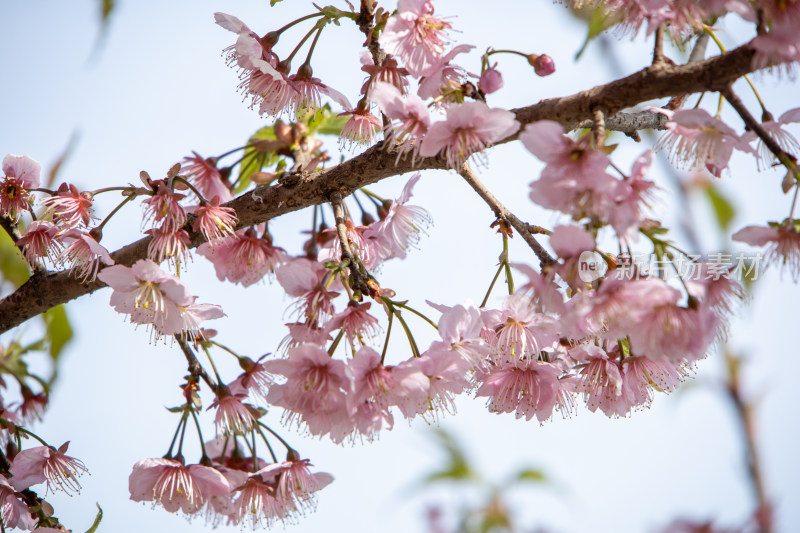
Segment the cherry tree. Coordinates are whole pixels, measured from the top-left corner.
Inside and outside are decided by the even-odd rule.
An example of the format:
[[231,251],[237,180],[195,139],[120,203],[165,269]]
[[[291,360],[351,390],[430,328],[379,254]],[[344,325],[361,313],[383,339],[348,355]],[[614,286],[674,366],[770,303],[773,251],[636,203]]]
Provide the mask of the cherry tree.
[[[65,313],[64,304],[91,294],[91,310],[138,330],[141,351],[162,350],[186,369],[169,377],[174,386],[156,401],[167,406],[175,432],[158,436],[162,447],[143,449],[128,470],[126,497],[211,524],[260,528],[301,521],[335,485],[336,464],[321,464],[301,446],[309,436],[331,447],[367,447],[405,420],[433,423],[452,416],[464,395],[517,424],[543,425],[585,409],[614,419],[649,416],[639,411],[679,388],[711,358],[728,361],[730,390],[747,429],[752,413],[737,387],[737,360],[725,347],[734,311],[748,300],[747,284],[772,267],[796,281],[800,274],[800,230],[794,218],[800,146],[790,130],[800,112],[760,96],[760,85],[776,84],[790,93],[799,52],[800,3],[771,1],[570,2],[526,8],[528,16],[560,10],[586,22],[586,50],[616,40],[648,47],[650,57],[633,72],[590,88],[575,80],[573,90],[542,99],[535,90],[561,73],[561,43],[525,37],[525,49],[510,48],[500,26],[477,47],[455,17],[432,0],[401,0],[396,4],[364,0],[358,5],[300,5],[301,15],[287,17],[280,2],[252,21],[232,10],[205,13],[208,32],[226,36],[220,79],[231,88],[220,96],[250,113],[258,127],[231,133],[230,140],[176,154],[170,164],[119,176],[108,168],[101,179],[62,176],[56,164],[48,177],[33,153],[4,155],[0,191],[4,296],[0,303],[3,455],[0,459],[3,528],[48,531],[85,527],[59,519],[64,510],[48,502],[51,493],[78,494],[92,459],[72,452],[83,431],[54,442],[45,423],[59,358],[73,325],[89,318]],[[694,185],[707,191],[726,239],[749,245],[750,253],[701,254],[707,232],[688,222],[671,228],[670,213],[686,211],[655,176],[655,157],[671,162],[670,176],[692,174]],[[769,219],[751,220],[730,235],[731,208],[714,183],[729,181],[751,188],[754,179],[786,200],[771,207]],[[483,205],[482,211],[457,213],[447,190],[429,199],[418,190],[437,170],[456,177]],[[450,206],[453,221],[443,238],[461,254],[450,262],[413,263],[411,256],[425,253],[427,236],[443,230],[428,204]],[[748,527],[772,532],[773,503],[763,487],[752,428],[745,432],[756,499]],[[235,288],[262,305],[261,316],[247,318],[205,294]],[[458,218],[477,218],[494,249],[471,246],[471,234],[459,230]],[[469,287],[447,283],[474,258],[484,266]],[[148,141],[180,136],[191,147],[193,130],[176,123],[169,131],[154,131]],[[532,88],[521,104],[503,98],[510,81]],[[185,65],[186,92],[213,76]],[[750,157],[765,176],[741,176],[733,162]],[[500,180],[514,181],[513,208],[496,194]],[[320,59],[336,58],[341,77],[321,76]],[[243,342],[241,325],[245,318],[258,343]],[[43,351],[52,355],[50,369],[32,360]],[[514,156],[512,168],[494,158],[501,150]],[[414,288],[423,279],[435,280],[422,293]],[[261,338],[259,327],[283,332]],[[742,31],[724,32],[727,22]]]

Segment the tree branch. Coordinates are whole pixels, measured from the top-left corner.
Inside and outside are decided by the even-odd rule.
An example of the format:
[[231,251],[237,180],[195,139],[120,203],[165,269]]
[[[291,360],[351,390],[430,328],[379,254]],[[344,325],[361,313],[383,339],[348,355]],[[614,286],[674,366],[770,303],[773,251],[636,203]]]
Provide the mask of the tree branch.
[[[720,91],[751,70],[753,51],[747,44],[712,58],[680,66],[665,63],[648,67],[622,79],[565,97],[553,98],[513,111],[522,126],[537,120],[550,119],[569,126],[592,118],[594,109],[603,108],[610,121],[615,113],[651,100],[704,91]],[[361,187],[377,182],[385,178],[415,170],[447,169],[445,158],[438,157],[417,159],[413,165],[410,157],[399,157],[395,150],[385,149],[383,143],[378,143],[360,155],[335,166],[299,177],[291,182],[258,187],[224,205],[235,208],[240,227],[253,225],[310,206],[328,202],[333,192],[338,192],[344,197]],[[99,282],[84,284],[70,277],[67,271],[54,273],[36,274],[17,290],[0,302],[0,334],[51,308],[105,286]],[[111,255],[118,264],[130,265],[147,255],[148,237],[123,247]],[[202,236],[190,232],[193,248],[203,242]],[[504,143],[516,140],[517,133],[499,142]]]
[[523,222],[507,209],[480,181],[467,163],[463,163],[460,174],[464,179],[475,191],[491,208],[497,218],[506,221],[510,226],[514,228],[517,232],[539,258],[542,266],[549,265],[555,263],[555,259],[551,257],[547,251],[534,237],[529,229],[529,225]]

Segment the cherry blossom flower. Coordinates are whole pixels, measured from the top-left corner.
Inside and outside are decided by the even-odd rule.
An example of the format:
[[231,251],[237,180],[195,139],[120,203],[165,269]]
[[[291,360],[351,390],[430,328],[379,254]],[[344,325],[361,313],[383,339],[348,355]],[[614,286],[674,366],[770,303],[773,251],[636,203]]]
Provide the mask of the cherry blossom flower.
[[58,228],[49,221],[35,220],[28,225],[22,237],[16,242],[16,246],[20,247],[23,251],[26,260],[31,267],[34,267],[38,259],[46,258],[54,263],[58,263],[60,254],[63,248],[60,237]]
[[38,520],[32,517],[28,506],[17,498],[14,488],[4,476],[0,476],[0,512],[2,515],[2,522],[5,528],[10,529],[18,528],[25,530],[33,530]]
[[191,243],[189,235],[185,230],[179,228],[175,229],[168,222],[161,226],[144,232],[152,237],[148,245],[148,257],[157,263],[161,263],[167,260],[174,265],[177,271],[181,264],[186,264],[188,260],[188,250]]
[[497,108],[490,108],[482,102],[468,102],[448,106],[446,120],[434,123],[423,140],[419,154],[424,157],[443,156],[451,168],[457,169],[472,155],[516,132],[520,125],[511,112]]
[[381,46],[387,53],[400,57],[404,65],[414,77],[422,77],[443,53],[446,40],[446,31],[450,29],[451,25],[442,19],[434,16],[433,0],[399,0],[396,14],[389,18],[379,40]]
[[218,433],[225,435],[247,435],[253,428],[262,414],[252,406],[241,401],[247,397],[243,394],[231,394],[230,390],[226,390],[223,388],[222,392],[218,392],[216,397],[209,409],[215,408],[215,423]]
[[397,162],[403,155],[411,153],[412,163],[416,160],[422,139],[427,132],[430,125],[430,116],[426,105],[421,99],[414,95],[409,95],[404,99],[401,92],[391,85],[376,81],[369,95],[380,107],[382,111],[392,122],[385,130],[385,139],[388,146],[398,149]]
[[623,384],[624,392],[633,406],[649,407],[652,402],[654,390],[667,393],[674,391],[686,378],[689,374],[686,365],[682,362],[675,364],[668,360],[655,361],[647,357],[641,356],[631,356],[624,359],[622,363],[624,374]]
[[237,495],[233,503],[233,514],[236,522],[249,523],[253,530],[259,527],[269,527],[277,521],[286,519],[290,513],[285,502],[276,498],[276,492],[277,488],[273,480],[269,482],[264,482],[261,475],[252,475],[246,481],[241,488],[237,490]]
[[[346,404],[346,394],[350,389],[350,377],[343,361],[333,359],[322,347],[308,344],[289,349],[287,359],[280,359],[263,362],[264,368],[273,375],[286,377],[286,383],[272,385],[267,395],[267,402],[286,409],[285,420],[290,423],[295,421],[298,426],[304,423],[312,435],[323,435],[331,432],[332,439],[341,441],[352,428]],[[347,433],[339,433],[344,423]]]
[[500,413],[509,413],[514,412],[517,419],[525,417],[528,421],[535,416],[542,423],[551,417],[554,409],[563,403],[560,399],[563,394],[558,379],[561,372],[558,368],[550,363],[534,360],[526,360],[514,365],[503,363],[484,372],[477,372],[475,379],[479,386],[475,397],[488,397],[489,412]]
[[234,209],[220,206],[220,197],[215,195],[210,201],[188,210],[196,216],[196,218],[193,223],[193,231],[197,232],[201,232],[205,239],[212,245],[217,241],[232,234],[237,221]]
[[228,186],[223,179],[221,174],[216,165],[217,162],[215,158],[204,158],[197,153],[193,151],[193,156],[184,158],[181,172],[187,176],[195,187],[204,195],[206,199],[218,197],[218,201],[217,205],[230,201],[233,196]]
[[31,190],[39,187],[40,174],[41,170],[39,163],[27,156],[10,154],[5,156],[2,162],[3,179],[0,183],[0,214],[11,216],[16,222],[22,213],[30,208]]
[[55,195],[45,199],[41,202],[46,208],[41,218],[45,218],[52,217],[54,223],[63,229],[69,229],[74,228],[80,225],[87,226],[94,217],[91,214],[92,198],[90,194],[85,192],[80,192],[74,185],[62,183]]
[[462,53],[466,53],[475,48],[473,45],[460,45],[455,47],[440,59],[428,69],[420,83],[417,93],[419,97],[423,99],[434,98],[460,88],[467,73],[460,67],[451,63],[455,56]]
[[361,89],[361,93],[366,95],[372,98],[372,92],[376,83],[386,83],[395,87],[400,93],[405,94],[409,91],[407,88],[409,84],[407,77],[409,73],[407,69],[400,67],[394,58],[387,57],[380,66],[374,64],[371,56],[368,52],[364,52],[360,57],[362,64],[361,70],[369,74],[369,78],[365,82]]
[[797,22],[786,19],[782,19],[774,25],[766,35],[759,35],[749,44],[755,51],[752,62],[752,68],[757,69],[777,67],[784,70],[788,74],[793,74],[795,67],[795,63],[800,61],[800,36],[797,31]]
[[297,94],[294,99],[294,109],[297,111],[308,109],[315,109],[321,106],[321,96],[324,95],[328,97],[345,109],[353,109],[347,98],[341,93],[323,83],[317,78],[313,77],[312,69],[308,63],[304,63],[298,70],[296,74],[289,76],[288,80],[295,89]]
[[186,307],[192,304],[194,300],[187,287],[180,279],[165,272],[149,259],[138,260],[132,267],[117,265],[104,268],[97,277],[113,289],[110,303],[118,312],[130,315],[131,322],[142,324],[152,324],[160,334],[169,335],[180,333],[184,327],[180,307]]
[[782,269],[788,269],[794,281],[797,282],[800,277],[800,233],[797,228],[797,222],[793,220],[783,224],[772,223],[768,226],[748,226],[738,231],[731,236],[732,240],[746,243],[755,246],[766,246],[765,259],[768,266],[772,264],[779,263]]
[[233,283],[239,283],[246,287],[254,284],[262,279],[286,260],[285,252],[280,248],[272,246],[271,242],[263,237],[258,237],[256,231],[251,227],[237,232],[213,243],[205,243],[198,248],[198,254],[203,256],[214,264],[217,277],[220,281],[228,280]]
[[280,501],[285,502],[286,507],[293,511],[301,513],[314,508],[316,504],[316,497],[315,493],[332,483],[334,479],[330,474],[321,472],[313,473],[308,469],[311,465],[309,459],[301,459],[296,450],[289,450],[287,460],[281,463],[274,463],[263,468],[252,475],[259,476],[265,481],[270,481],[274,478],[276,486],[276,498]]
[[[769,133],[771,138],[786,152],[795,156],[800,156],[800,144],[797,140],[790,132],[782,127],[788,124],[800,122],[800,106],[786,111],[780,116],[778,120],[770,120],[762,122],[761,126]],[[765,168],[771,164],[775,159],[775,155],[769,150],[764,142],[759,138],[756,150],[759,156],[759,169]]]
[[262,362],[268,355],[267,353],[256,361],[246,357],[240,357],[239,363],[244,372],[228,385],[229,389],[235,394],[252,392],[258,397],[266,400],[267,393],[271,385],[275,383],[274,377],[271,373],[267,371]]
[[652,152],[648,150],[636,159],[630,175],[617,182],[615,205],[610,214],[609,222],[617,233],[620,239],[626,242],[633,242],[637,240],[640,226],[643,218],[642,213],[642,206],[648,206],[647,202],[653,197],[657,188],[654,182],[644,179],[652,163]]
[[582,344],[569,350],[569,355],[578,362],[578,378],[575,382],[575,391],[582,394],[590,411],[594,412],[599,408],[608,416],[624,416],[630,411],[630,406],[623,395],[623,379],[621,369],[602,348],[591,344]]
[[427,397],[415,396],[400,399],[397,405],[406,418],[411,418],[418,414],[423,415],[429,422],[435,422],[441,414],[446,413],[455,414],[454,396],[460,394],[470,387],[467,376],[471,368],[470,363],[461,356],[457,351],[448,349],[444,343],[437,343],[419,357],[414,357],[397,365],[392,371],[402,381],[407,375],[420,373],[428,379],[427,389]]
[[328,323],[326,327],[328,331],[333,331],[341,329],[349,345],[353,348],[357,339],[361,345],[365,345],[365,339],[373,338],[379,332],[378,320],[367,312],[371,306],[371,302],[360,303],[351,300],[344,311],[335,315]]
[[145,214],[143,218],[145,223],[151,220],[156,224],[160,224],[165,229],[176,231],[182,227],[186,222],[186,214],[179,202],[185,195],[177,193],[169,189],[163,180],[157,180],[154,184],[156,193],[141,202],[146,206]]
[[459,355],[471,371],[484,367],[486,357],[490,352],[490,348],[480,336],[484,328],[482,311],[470,301],[451,307],[438,304],[428,301],[427,303],[442,313],[438,323],[438,332],[442,340],[433,343],[427,353],[438,351],[451,351]]
[[332,301],[339,294],[328,290],[327,283],[329,272],[321,263],[304,258],[294,258],[283,265],[276,270],[276,279],[289,296],[297,298],[294,307],[298,315],[304,317],[308,326],[317,326],[321,320],[331,317],[334,313],[334,307]]
[[85,283],[95,280],[101,262],[105,265],[109,266],[115,263],[109,254],[108,250],[97,242],[91,233],[87,234],[74,229],[62,235],[64,241],[71,241],[64,250],[61,256],[64,262],[71,263],[70,273]]
[[69,442],[65,442],[58,450],[48,446],[40,446],[21,451],[14,457],[9,471],[12,475],[10,482],[18,492],[40,483],[47,482],[47,490],[58,489],[67,493],[80,491],[81,486],[77,479],[84,473],[88,471],[84,464],[79,460],[66,455]]
[[230,494],[231,488],[226,478],[217,469],[197,464],[186,466],[177,460],[164,458],[148,458],[136,463],[129,478],[130,499],[134,501],[152,501],[159,504],[168,512],[181,512],[188,516],[198,513],[206,502],[214,497],[225,498]]
[[610,0],[603,4],[610,20],[619,20],[619,26],[623,32],[630,33],[635,36],[643,24],[647,23],[646,35],[651,35],[661,23],[670,20],[673,16],[669,10],[670,6],[668,0],[651,0],[647,1],[637,0]]
[[[201,304],[193,303],[187,306],[178,308],[180,312],[183,325],[182,330],[183,333],[188,333],[195,337],[204,338],[204,334],[200,325],[207,320],[218,319],[226,316],[221,307],[213,304]],[[193,296],[193,301],[197,298]]]
[[359,105],[356,109],[339,114],[342,116],[350,116],[343,127],[340,136],[342,144],[349,143],[350,145],[354,144],[371,144],[374,140],[377,134],[383,127],[381,120],[369,112],[368,107],[364,108]]
[[421,173],[415,173],[406,184],[399,198],[392,202],[387,215],[384,219],[368,227],[364,234],[364,238],[368,240],[372,238],[378,239],[383,246],[379,249],[380,262],[396,257],[402,259],[406,257],[408,249],[418,243],[420,238],[419,234],[432,224],[432,219],[430,215],[424,208],[407,204],[412,194],[413,188],[421,177]]
[[711,116],[706,110],[698,108],[696,109],[684,109],[673,112],[666,110],[658,110],[670,118],[666,125],[668,131],[659,140],[657,148],[669,151],[673,160],[688,168],[706,168],[714,175],[719,177],[722,170],[726,168],[734,149],[754,154],[752,147],[730,127],[720,120]]
[[537,312],[526,296],[514,294],[506,298],[501,311],[485,311],[484,316],[484,322],[495,324],[494,329],[489,332],[487,342],[492,349],[491,358],[495,363],[504,365],[527,365],[526,360],[535,360],[539,358],[540,352],[553,349],[560,338],[556,331],[556,325],[552,318]]
[[370,440],[374,438],[384,429],[393,428],[394,419],[389,408],[401,402],[419,405],[427,399],[429,380],[425,375],[413,368],[399,373],[395,372],[396,367],[387,367],[382,364],[380,354],[371,348],[365,346],[360,349],[348,363],[353,380],[352,391],[348,397],[348,401],[358,433]]

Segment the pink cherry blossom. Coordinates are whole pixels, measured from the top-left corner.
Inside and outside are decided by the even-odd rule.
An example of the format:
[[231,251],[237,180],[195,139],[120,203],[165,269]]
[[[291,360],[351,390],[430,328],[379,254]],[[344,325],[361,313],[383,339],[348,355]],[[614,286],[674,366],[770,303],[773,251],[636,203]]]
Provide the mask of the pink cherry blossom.
[[209,304],[201,304],[193,303],[185,307],[179,307],[180,312],[183,325],[182,330],[184,334],[190,334],[196,338],[204,338],[204,334],[200,325],[207,320],[218,319],[226,316],[219,305]]
[[64,262],[71,263],[70,273],[85,283],[95,280],[101,262],[109,266],[115,263],[109,254],[108,250],[97,242],[93,236],[73,229],[63,235],[64,242],[71,241],[61,254]]
[[180,228],[173,228],[171,224],[165,223],[162,226],[145,231],[146,234],[152,237],[148,245],[148,258],[157,263],[167,261],[174,266],[176,270],[180,270],[181,264],[185,266],[188,261],[188,252],[191,241],[188,233],[184,230]]
[[168,512],[176,512],[180,511],[188,516],[198,513],[207,501],[214,497],[228,497],[231,488],[226,478],[217,469],[197,464],[186,466],[177,460],[162,458],[148,458],[136,463],[129,478],[130,499],[134,501],[152,501],[158,503]]
[[179,202],[186,195],[176,193],[167,187],[166,183],[162,180],[157,180],[154,184],[155,193],[151,196],[142,202],[146,207],[143,219],[145,223],[152,221],[156,224],[162,225],[165,229],[176,231],[182,227],[186,222],[186,214]]
[[351,428],[346,402],[346,395],[351,386],[349,374],[343,362],[332,358],[324,349],[316,345],[306,344],[289,350],[287,359],[270,360],[263,363],[264,368],[273,375],[286,377],[285,383],[272,385],[267,395],[267,401],[286,410],[284,418],[287,422],[306,426],[312,435],[323,435],[331,432],[332,439],[341,441]]
[[620,20],[619,25],[622,31],[631,33],[634,37],[643,24],[647,23],[646,36],[652,34],[660,24],[673,18],[668,0],[608,0],[604,6],[610,20]]
[[515,293],[505,299],[502,310],[495,313],[486,313],[484,320],[496,323],[494,328],[487,337],[487,342],[492,349],[491,358],[495,363],[503,365],[526,365],[528,360],[535,360],[539,358],[540,352],[553,349],[559,340],[556,323],[551,317],[538,313],[530,303],[529,298]]
[[321,263],[304,258],[294,258],[276,270],[276,279],[289,296],[297,298],[293,307],[298,315],[304,318],[307,324],[311,326],[318,326],[321,321],[332,316],[335,312],[332,300],[339,294],[328,290],[327,283],[330,273]]
[[376,83],[386,83],[396,88],[401,93],[405,95],[408,91],[409,80],[406,78],[409,74],[407,69],[400,67],[395,59],[390,57],[386,58],[381,65],[375,65],[371,56],[368,52],[364,52],[360,57],[362,65],[361,70],[369,74],[369,78],[365,82],[360,92],[372,98],[372,92]]
[[657,148],[669,151],[673,160],[677,163],[689,168],[706,168],[713,174],[718,177],[727,166],[734,149],[750,153],[755,152],[746,141],[722,121],[713,117],[703,109],[683,109],[673,112],[663,110],[659,111],[671,118],[665,125],[669,131],[662,136]]
[[382,82],[375,82],[370,92],[370,98],[378,104],[384,114],[392,121],[385,131],[385,138],[387,145],[398,150],[397,161],[406,154],[411,154],[413,163],[418,155],[422,139],[427,132],[430,125],[430,117],[428,109],[424,102],[415,95],[409,95],[404,98],[400,91],[393,86]]
[[347,364],[353,379],[352,391],[348,396],[348,404],[353,414],[356,430],[361,435],[372,441],[383,429],[391,429],[395,421],[389,407],[401,403],[421,404],[428,396],[429,379],[416,369],[397,373],[395,367],[384,366],[378,353],[370,347],[362,347]]
[[622,362],[624,373],[623,385],[624,391],[633,406],[649,407],[652,402],[654,390],[667,393],[674,391],[686,378],[689,374],[686,365],[682,362],[676,364],[668,360],[654,361],[647,357],[634,356],[625,358]]
[[420,155],[426,157],[441,156],[446,160],[449,167],[457,169],[472,155],[513,134],[519,129],[519,123],[512,112],[497,108],[490,108],[482,102],[467,102],[448,106],[446,120],[434,123],[423,140],[420,150]]
[[289,81],[293,86],[297,93],[294,99],[294,109],[297,111],[308,109],[315,109],[321,106],[321,96],[324,95],[328,97],[345,109],[352,109],[352,106],[346,97],[341,93],[330,87],[317,78],[313,77],[312,68],[306,63],[298,69],[296,74],[289,76]]
[[222,175],[216,165],[218,161],[214,158],[204,158],[197,153],[193,151],[193,156],[189,157],[185,157],[181,169],[181,173],[186,175],[195,187],[208,199],[218,197],[221,204],[231,200],[233,196],[227,183],[223,180]]
[[28,225],[22,237],[16,242],[16,246],[22,248],[26,260],[31,267],[35,266],[37,260],[46,258],[54,263],[58,263],[63,247],[59,233],[59,229],[51,222],[39,220],[35,220]]
[[233,505],[233,515],[237,523],[249,523],[252,528],[263,527],[269,527],[277,521],[286,519],[290,513],[285,501],[276,498],[276,492],[277,488],[274,481],[264,482],[261,475],[251,475],[237,492]]
[[771,68],[776,67],[790,74],[794,72],[796,62],[800,61],[800,36],[797,31],[797,25],[800,21],[790,21],[786,19],[780,19],[766,35],[758,35],[749,45],[755,50],[752,62],[753,69]]
[[599,408],[608,416],[624,416],[629,412],[630,408],[623,393],[623,379],[621,370],[617,362],[609,358],[608,354],[601,347],[591,344],[582,344],[569,350],[569,355],[580,363],[578,367],[578,378],[575,382],[575,391],[582,394],[589,410],[594,412]]
[[620,239],[626,242],[635,242],[638,238],[639,228],[643,218],[642,213],[642,206],[648,206],[647,202],[653,197],[657,188],[654,182],[644,179],[652,163],[652,152],[648,150],[636,159],[630,175],[617,182],[615,206],[611,212],[609,222],[617,233]]
[[420,240],[419,234],[432,224],[431,216],[424,208],[407,204],[412,194],[413,188],[421,177],[421,173],[415,173],[406,184],[399,198],[392,202],[387,215],[384,219],[369,226],[364,233],[364,239],[376,238],[382,245],[379,250],[380,262],[396,257],[402,259],[406,257],[408,249],[415,246]]
[[341,141],[343,146],[349,143],[350,147],[354,144],[362,144],[367,145],[373,143],[379,131],[383,128],[383,124],[380,119],[369,112],[367,104],[367,109],[362,109],[360,106],[353,110],[342,113],[339,116],[350,116],[343,127],[340,136]]
[[267,393],[271,385],[275,383],[274,377],[271,373],[267,371],[262,362],[269,354],[265,354],[256,361],[246,357],[240,357],[239,362],[240,367],[245,371],[227,386],[234,394],[251,392],[260,398],[266,400]]
[[331,331],[341,330],[350,346],[354,349],[356,339],[360,345],[364,345],[367,339],[373,338],[379,331],[378,320],[367,312],[371,306],[371,302],[360,303],[351,300],[344,311],[333,316],[327,325],[327,331]]
[[456,55],[466,53],[476,47],[472,45],[461,44],[455,47],[449,52],[438,60],[428,69],[420,83],[417,93],[421,99],[435,98],[441,95],[445,95],[449,92],[459,89],[465,80],[466,72],[460,67],[452,62]]
[[261,415],[259,411],[252,406],[243,402],[246,397],[244,394],[231,394],[231,391],[223,389],[218,392],[215,400],[208,409],[216,409],[215,414],[215,423],[218,434],[229,435],[247,435],[253,429]]
[[40,174],[41,170],[39,163],[27,156],[10,154],[5,156],[2,162],[3,179],[0,183],[0,214],[9,216],[18,221],[22,212],[30,208],[31,190],[39,187]]
[[14,457],[9,471],[12,475],[10,482],[18,492],[40,483],[46,482],[48,491],[55,489],[61,490],[67,493],[80,491],[81,486],[77,478],[88,471],[82,461],[66,455],[69,443],[68,441],[57,450],[48,446],[40,446],[21,451]]
[[471,368],[470,364],[457,351],[448,349],[444,343],[435,343],[432,347],[419,357],[414,357],[398,365],[393,369],[393,373],[403,381],[407,375],[422,373],[428,380],[426,397],[418,396],[410,396],[399,400],[397,405],[406,418],[412,418],[419,413],[430,422],[435,422],[442,413],[455,414],[456,409],[454,401],[455,396],[462,393],[471,386],[467,378]]
[[220,206],[220,197],[215,195],[210,201],[188,210],[196,216],[193,225],[193,231],[201,233],[206,240],[213,245],[214,242],[233,234],[237,220],[234,209]]
[[503,363],[484,372],[477,373],[475,378],[479,386],[475,397],[488,397],[489,412],[500,413],[509,413],[514,412],[517,418],[525,417],[528,421],[535,416],[541,423],[550,418],[555,408],[563,404],[561,398],[564,394],[558,380],[561,371],[550,363],[534,360],[527,360],[515,365]]
[[91,215],[92,199],[90,194],[85,192],[79,192],[75,186],[70,184],[62,183],[59,188],[56,194],[42,201],[42,205],[46,207],[45,211],[40,218],[45,218],[52,217],[54,223],[65,230],[74,228],[80,225],[86,227],[94,217]]
[[25,530],[33,530],[38,520],[32,517],[28,506],[19,499],[15,494],[15,490],[4,476],[0,476],[0,512],[2,516],[2,522],[5,528],[10,529],[17,528]]
[[285,253],[281,248],[274,247],[266,237],[259,237],[253,228],[241,229],[235,233],[213,243],[206,243],[198,247],[198,254],[203,256],[214,264],[217,277],[220,281],[228,280],[233,283],[240,283],[245,287],[255,284],[287,260]]
[[459,355],[470,370],[482,368],[485,364],[485,359],[489,354],[491,349],[480,336],[484,327],[481,310],[470,301],[452,307],[436,304],[429,301],[428,304],[440,311],[442,315],[438,322],[438,332],[442,341],[433,343],[427,353],[449,351]]
[[[795,156],[800,156],[800,144],[796,138],[788,131],[783,127],[789,124],[800,122],[800,106],[786,111],[780,116],[778,120],[769,120],[761,123],[761,126],[768,132],[770,136],[784,151]],[[769,150],[764,142],[759,138],[757,146],[757,150],[759,155],[759,169],[768,167],[775,159],[775,155]]]
[[389,18],[383,31],[380,36],[380,45],[387,53],[400,57],[404,65],[414,78],[425,75],[427,71],[443,54],[446,41],[446,31],[450,29],[451,25],[442,19],[434,16],[433,0],[399,0],[396,14]]
[[286,507],[292,511],[303,513],[308,510],[313,510],[316,504],[316,493],[332,483],[334,479],[330,474],[321,472],[313,473],[308,469],[311,465],[309,459],[301,459],[295,450],[289,450],[287,460],[281,463],[276,463],[267,466],[252,475],[260,476],[264,482],[274,480],[276,485],[276,498],[280,501],[285,502]]
[[149,259],[138,260],[132,267],[117,265],[104,268],[97,277],[113,289],[110,303],[118,312],[130,315],[131,322],[142,324],[152,324],[160,334],[169,335],[180,333],[184,327],[180,308],[191,305],[194,299],[191,295],[188,288],[180,279],[165,272]]
[[800,234],[794,224],[794,220],[780,225],[773,223],[769,227],[758,226],[748,226],[740,230],[731,236],[732,240],[746,243],[755,246],[766,246],[765,259],[767,265],[779,263],[782,269],[788,269],[794,281],[797,282],[800,277]]

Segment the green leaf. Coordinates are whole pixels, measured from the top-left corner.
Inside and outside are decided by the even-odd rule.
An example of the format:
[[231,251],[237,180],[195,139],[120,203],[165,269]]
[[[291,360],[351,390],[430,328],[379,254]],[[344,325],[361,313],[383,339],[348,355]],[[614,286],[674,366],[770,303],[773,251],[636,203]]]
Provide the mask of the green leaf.
[[44,320],[46,328],[46,336],[49,346],[49,352],[52,359],[56,362],[64,347],[73,338],[73,331],[70,325],[65,309],[62,304],[45,312],[42,316]]
[[476,479],[477,477],[469,464],[463,451],[458,443],[450,434],[443,430],[439,429],[435,433],[447,456],[446,462],[443,468],[428,475],[422,482],[429,484],[438,481],[460,481]]
[[273,6],[282,1],[283,0],[270,0],[270,6]]
[[253,174],[261,171],[264,167],[272,165],[280,159],[275,153],[266,153],[255,149],[252,145],[251,140],[277,140],[273,124],[262,128],[257,131],[250,137],[244,151],[244,155],[240,165],[240,170],[239,175],[234,192],[238,193],[246,189],[250,184],[250,179]]
[[103,24],[107,24],[110,16],[115,6],[114,0],[100,0],[101,4],[101,20]]
[[13,241],[5,231],[0,230],[0,276],[14,285],[15,288],[21,286],[29,277],[29,269],[18,248],[15,246]]
[[318,108],[312,113],[308,111],[298,115],[298,122],[302,122],[306,124],[310,135],[334,135],[338,136],[349,118],[332,112],[330,105],[326,104]]
[[95,533],[97,530],[103,517],[103,511],[101,507],[96,503],[97,509],[98,507],[98,512],[92,525],[85,533]]
[[541,471],[536,469],[530,468],[526,468],[519,471],[514,477],[515,481],[526,482],[543,482],[547,481],[545,474]]
[[730,200],[721,194],[719,190],[714,186],[712,185],[706,188],[706,193],[715,215],[720,229],[724,231],[728,229],[736,214],[734,206]]

